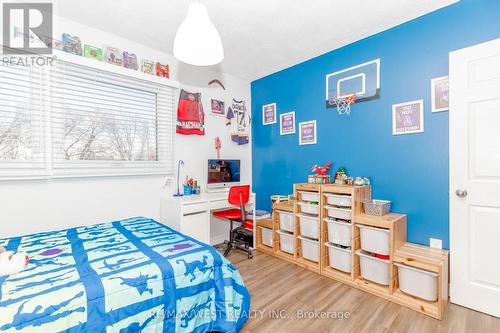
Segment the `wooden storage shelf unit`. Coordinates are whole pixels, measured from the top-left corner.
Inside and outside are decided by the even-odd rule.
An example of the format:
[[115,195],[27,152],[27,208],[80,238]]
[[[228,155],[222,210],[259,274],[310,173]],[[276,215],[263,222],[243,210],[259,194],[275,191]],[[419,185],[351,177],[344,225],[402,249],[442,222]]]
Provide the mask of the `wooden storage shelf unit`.
[[273,225],[274,227],[274,222],[272,218],[267,218],[263,219],[258,219],[257,221],[256,236],[256,249],[267,254],[271,254],[271,256],[274,252],[274,240],[273,242],[273,246],[271,247],[268,246],[263,244],[262,239],[262,231],[261,227],[264,228],[271,230],[271,231],[274,237]]
[[[321,186],[318,184],[312,184],[306,183],[302,184],[294,184],[295,207],[294,222],[295,262],[297,265],[320,274],[320,261],[317,262],[304,258],[302,254],[302,242],[299,237],[301,234],[299,218],[298,214],[306,214],[308,213],[303,213],[301,203],[308,201],[316,202],[318,214],[320,211],[320,196]],[[320,235],[320,213],[316,217],[318,220],[317,234]],[[320,254],[319,237],[318,238],[318,258],[320,258]],[[311,196],[312,201],[306,196]]]
[[281,259],[294,263],[294,255],[281,250],[280,243],[280,235],[278,232],[280,229],[280,216],[278,211],[290,212],[288,213],[294,214],[294,209],[295,209],[293,201],[288,201],[286,202],[280,202],[273,204],[273,210],[272,214],[273,222],[273,249],[274,253],[273,255]]
[[[355,225],[354,232],[354,236],[356,239],[360,240],[360,233],[358,225],[362,225],[389,230],[389,247],[390,251],[389,258],[389,282],[388,291],[392,294],[394,290],[395,280],[397,278],[396,269],[393,263],[395,249],[401,247],[406,241],[406,230],[407,218],[405,214],[390,213],[383,216],[375,216],[362,213],[356,216],[354,220]],[[361,277],[359,255],[354,255],[354,275],[356,279],[360,278],[364,281]],[[355,244],[354,252],[361,249],[361,244],[359,240]],[[363,285],[367,285],[367,283],[363,283]]]
[[[402,214],[390,213],[383,216],[374,216],[363,213],[363,201],[371,199],[371,186],[353,186],[330,184],[294,184],[295,202],[283,202],[274,204],[272,221],[264,220],[258,226],[272,227],[273,233],[273,248],[259,244],[259,231],[257,231],[257,249],[261,251],[305,268],[330,278],[422,313],[440,320],[443,318],[448,298],[448,268],[449,252],[413,244],[406,242],[406,232],[407,216]],[[347,273],[330,267],[328,248],[325,244],[328,240],[328,223],[324,220],[328,218],[328,194],[350,196],[350,208],[344,208],[350,212],[351,241],[350,256],[351,272]],[[389,230],[389,285],[385,286],[362,278],[360,268],[359,256],[354,253],[361,248],[361,243],[359,225],[381,228]],[[434,302],[429,302],[404,293],[399,289],[398,276],[398,269],[394,262],[433,272],[438,273],[438,300]],[[303,194],[312,198],[311,194],[318,198],[319,212],[318,220],[319,246],[319,262],[313,262],[302,257],[301,241],[298,237],[301,233],[299,220],[297,214],[301,214],[301,207],[298,202],[304,201]],[[293,213],[293,235],[295,250],[293,254],[281,251],[279,234],[280,226],[280,218],[277,210]]]
[[[371,186],[354,186],[331,184],[321,186],[321,239],[320,243],[321,251],[321,264],[322,274],[326,276],[353,285],[355,277],[355,252],[356,246],[359,242],[359,237],[355,236],[353,219],[357,216],[362,213],[362,205],[363,201],[371,199]],[[350,262],[351,273],[347,273],[343,271],[332,268],[329,263],[329,254],[328,247],[324,244],[329,242],[328,233],[328,223],[326,220],[329,218],[328,213],[328,207],[335,207],[332,205],[328,204],[328,194],[350,197],[350,205],[343,207],[349,208],[350,216],[351,237]]]
[[445,311],[448,299],[448,275],[449,251],[427,247],[410,243],[405,243],[395,251],[393,261],[412,267],[436,273],[438,274],[438,298],[436,302],[431,302],[403,293],[399,288],[397,279],[395,282],[395,287],[394,295],[398,297],[402,305],[406,306],[420,312],[431,316],[437,319],[442,319]]

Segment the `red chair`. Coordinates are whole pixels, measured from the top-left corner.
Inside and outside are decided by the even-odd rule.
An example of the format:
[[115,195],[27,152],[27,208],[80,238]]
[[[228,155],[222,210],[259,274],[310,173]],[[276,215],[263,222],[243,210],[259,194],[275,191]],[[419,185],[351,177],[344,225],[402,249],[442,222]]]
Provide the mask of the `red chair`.
[[[231,186],[228,197],[228,201],[231,205],[239,207],[222,211],[218,211],[213,213],[214,216],[222,219],[230,220],[230,231],[229,240],[223,256],[227,256],[232,249],[235,248],[241,249],[247,253],[250,259],[253,255],[250,247],[253,243],[253,220],[246,220],[247,214],[245,209],[245,205],[248,204],[250,197],[250,185],[243,185],[239,186]],[[240,227],[233,229],[234,222],[238,222],[242,224]]]

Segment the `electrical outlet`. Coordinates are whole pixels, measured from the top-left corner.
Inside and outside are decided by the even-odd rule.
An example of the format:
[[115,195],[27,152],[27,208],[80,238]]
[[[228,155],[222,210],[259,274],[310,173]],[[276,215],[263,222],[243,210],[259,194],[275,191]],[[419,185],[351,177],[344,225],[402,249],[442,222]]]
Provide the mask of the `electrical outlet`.
[[168,176],[166,178],[165,176],[163,187],[170,186],[172,185],[173,181],[172,177]]
[[443,240],[439,239],[430,238],[430,247],[440,249],[442,249],[442,241]]

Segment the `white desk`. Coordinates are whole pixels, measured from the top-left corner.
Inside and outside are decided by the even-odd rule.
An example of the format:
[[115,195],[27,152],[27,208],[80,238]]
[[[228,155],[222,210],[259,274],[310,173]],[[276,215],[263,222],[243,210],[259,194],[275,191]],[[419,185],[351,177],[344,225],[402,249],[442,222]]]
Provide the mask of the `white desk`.
[[[222,210],[235,207],[228,203],[228,192],[221,193],[203,193],[199,195],[176,197],[171,196],[166,198],[161,198],[161,214],[160,218],[162,223],[182,233],[202,242],[212,245],[220,244],[229,238],[229,222],[222,221],[212,216],[211,212],[218,210]],[[255,210],[255,193],[252,193],[249,202],[247,206],[247,210]],[[255,215],[254,217],[254,236],[256,226]],[[253,248],[255,248],[255,235],[254,240]]]

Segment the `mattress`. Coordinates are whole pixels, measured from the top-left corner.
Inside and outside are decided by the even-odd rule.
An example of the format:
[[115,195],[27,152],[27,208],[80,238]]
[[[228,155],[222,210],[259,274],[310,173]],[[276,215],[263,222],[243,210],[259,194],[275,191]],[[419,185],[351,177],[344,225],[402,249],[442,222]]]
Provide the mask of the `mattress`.
[[30,257],[29,267],[16,275],[0,277],[0,331],[5,332],[170,332],[237,332],[247,320],[250,306],[250,297],[237,268],[212,247],[184,235],[151,219],[140,217],[113,222],[0,240],[0,244],[9,250],[26,252]]

